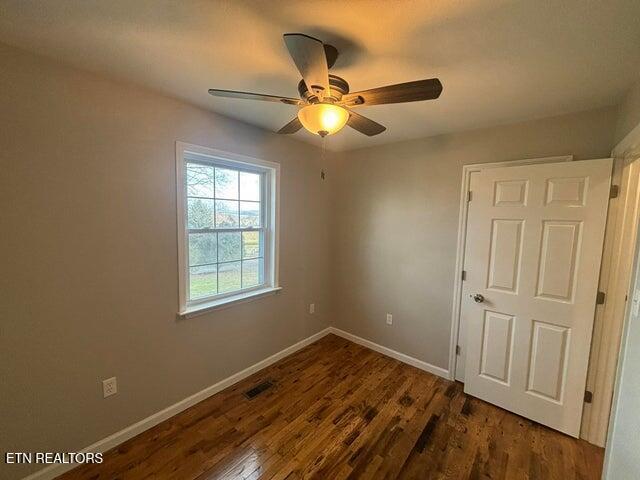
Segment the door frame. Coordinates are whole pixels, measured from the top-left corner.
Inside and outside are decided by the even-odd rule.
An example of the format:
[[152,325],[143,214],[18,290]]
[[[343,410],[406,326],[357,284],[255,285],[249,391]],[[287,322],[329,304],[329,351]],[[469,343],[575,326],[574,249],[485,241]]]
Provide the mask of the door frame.
[[620,354],[621,340],[628,294],[631,287],[633,270],[632,263],[635,253],[636,238],[640,221],[640,125],[611,152],[614,160],[613,185],[619,185],[619,196],[610,201],[609,216],[605,233],[605,242],[599,290],[606,293],[605,303],[597,307],[594,323],[594,336],[587,379],[587,389],[593,393],[593,402],[584,404],[581,438],[593,444],[604,447],[607,439],[617,365]]
[[[619,384],[623,376],[625,350],[629,347],[627,337],[633,315],[632,310],[632,301],[626,301],[624,307],[624,315],[621,327],[622,332],[620,340],[618,361],[616,361],[616,371],[613,386],[614,390],[611,402],[608,423],[601,432],[606,434],[606,446],[602,478],[606,480],[613,480],[612,465],[612,447],[611,442],[615,434],[616,425],[621,420],[617,418],[619,399],[621,393]],[[633,155],[625,158],[625,166],[633,170],[632,174],[636,179],[631,189],[635,205],[628,210],[632,210],[629,228],[631,236],[630,242],[633,246],[633,261],[630,273],[628,295],[633,299],[640,287],[640,198],[637,179],[640,175],[640,148]]]
[[463,281],[462,276],[466,246],[469,194],[471,175],[485,169],[501,167],[529,165],[533,164],[556,163],[573,161],[573,155],[556,156],[474,164],[463,165],[459,218],[454,285],[452,316],[452,322],[450,338],[449,367],[449,375],[451,380],[456,380],[457,354],[456,349],[457,345],[465,346],[458,338],[460,322]]

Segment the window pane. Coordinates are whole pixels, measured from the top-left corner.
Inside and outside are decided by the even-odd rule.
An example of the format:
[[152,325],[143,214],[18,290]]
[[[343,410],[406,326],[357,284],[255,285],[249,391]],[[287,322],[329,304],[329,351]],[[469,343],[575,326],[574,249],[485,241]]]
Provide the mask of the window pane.
[[192,229],[213,228],[214,224],[214,200],[195,198],[188,198],[188,228]]
[[260,201],[260,174],[249,173],[245,172],[240,172],[240,199],[245,200]]
[[186,174],[187,196],[194,196],[214,198],[214,168],[210,166],[198,165],[199,164],[188,163],[186,169]]
[[260,258],[249,260],[244,260],[242,263],[242,287],[246,288],[262,284],[263,282],[263,265],[264,259]]
[[242,228],[251,227],[260,227],[260,202],[253,202],[241,201],[240,204],[240,225]]
[[194,234],[189,234],[189,263],[191,266],[196,265],[217,263],[217,239],[215,233],[196,233]]
[[216,228],[237,228],[239,224],[238,217],[239,202],[237,201],[216,200]]
[[271,227],[269,205],[264,198],[269,189],[264,182],[271,177],[258,165],[251,171],[244,171],[247,167],[240,163],[237,167],[232,160],[208,163],[205,159],[201,162],[188,155],[184,159],[183,179],[186,203],[186,237],[186,272],[181,273],[186,277],[187,301],[196,303],[248,288],[258,287],[265,284],[269,268],[265,261],[266,224]]
[[219,280],[219,293],[228,292],[241,289],[241,262],[231,262],[233,263],[218,264]]
[[253,258],[257,257],[262,256],[262,245],[261,238],[262,236],[260,232],[254,231],[256,232],[242,232],[243,254],[243,258]]
[[217,265],[207,265],[209,266],[193,267],[190,268],[189,284],[190,295],[190,299],[194,299],[214,295],[217,293]]
[[218,262],[223,262],[240,260],[241,256],[241,232],[229,232],[227,233],[218,233]]
[[216,168],[215,171],[215,197],[225,199],[239,199],[238,190],[238,171]]

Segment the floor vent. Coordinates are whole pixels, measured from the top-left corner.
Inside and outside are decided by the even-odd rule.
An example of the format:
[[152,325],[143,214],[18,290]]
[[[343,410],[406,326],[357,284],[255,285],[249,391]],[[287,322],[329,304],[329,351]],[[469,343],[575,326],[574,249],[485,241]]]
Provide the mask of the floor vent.
[[249,399],[252,399],[273,386],[273,381],[268,380],[261,383],[249,390],[244,393],[245,397]]

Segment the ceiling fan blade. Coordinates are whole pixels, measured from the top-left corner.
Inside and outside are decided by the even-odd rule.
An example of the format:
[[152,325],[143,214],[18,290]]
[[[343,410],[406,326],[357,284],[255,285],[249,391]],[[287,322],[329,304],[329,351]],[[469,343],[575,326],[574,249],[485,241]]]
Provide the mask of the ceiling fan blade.
[[300,105],[304,103],[301,100],[293,98],[254,93],[215,89],[209,89],[208,93],[213,96],[231,98],[266,101],[289,104],[292,105]]
[[350,114],[347,124],[352,128],[368,136],[374,136],[379,134],[385,131],[387,128],[380,124],[351,110],[347,109]]
[[325,54],[327,61],[327,65],[329,69],[333,67],[339,55],[339,54],[338,50],[334,46],[327,44],[323,44],[323,49],[324,47]]
[[297,115],[296,117],[280,129],[277,133],[280,134],[291,134],[295,133],[301,129],[302,128],[302,124],[298,118]]
[[348,106],[365,105],[373,105],[411,102],[435,99],[439,97],[443,88],[441,82],[436,78],[421,80],[392,85],[347,94],[343,96],[340,103]]
[[309,91],[315,93],[321,100],[325,96],[329,96],[330,89],[327,59],[323,42],[315,38],[303,34],[295,33],[283,34],[285,44]]

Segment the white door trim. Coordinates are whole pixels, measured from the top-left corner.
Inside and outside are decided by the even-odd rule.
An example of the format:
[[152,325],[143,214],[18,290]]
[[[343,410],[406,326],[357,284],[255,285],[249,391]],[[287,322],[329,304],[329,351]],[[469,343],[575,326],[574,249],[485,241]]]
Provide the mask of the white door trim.
[[620,347],[626,304],[626,297],[631,286],[633,269],[631,262],[634,255],[640,212],[640,128],[636,144],[625,150],[616,147],[613,183],[619,185],[619,197],[610,201],[610,217],[605,235],[605,246],[601,271],[600,290],[607,293],[605,303],[597,308],[594,326],[594,336],[587,380],[587,389],[593,392],[593,403],[585,404],[582,427],[581,437],[591,443],[603,447],[605,446],[611,409],[617,363],[620,353]]
[[466,244],[466,238],[469,188],[471,174],[489,168],[545,163],[556,163],[569,161],[573,161],[573,155],[568,155],[507,161],[464,165],[463,167],[460,204],[458,234],[457,243],[452,316],[452,323],[450,339],[449,368],[449,375],[451,380],[455,380],[457,359],[456,348],[458,344],[458,336],[460,320],[461,299],[462,287],[462,274],[464,263],[464,255]]
[[[637,314],[633,314],[633,297],[640,288],[640,276],[639,272],[640,254],[640,243],[638,239],[639,234],[638,229],[638,196],[636,187],[636,206],[634,212],[634,242],[633,263],[631,268],[632,276],[630,280],[630,285],[629,294],[632,301],[626,302],[624,319],[622,327],[622,333],[619,351],[619,356],[621,360],[617,362],[615,378],[615,386],[613,398],[611,405],[611,413],[609,421],[610,427],[607,432],[605,427],[606,439],[606,447],[602,478],[604,480],[615,480],[614,475],[621,472],[615,472],[615,461],[621,459],[613,456],[616,448],[620,449],[620,445],[614,445],[611,441],[615,438],[619,423],[624,420],[618,416],[620,396],[620,385],[625,369],[629,369],[630,365],[626,365],[625,354],[625,350],[629,348],[629,342],[628,337],[629,333],[630,323],[634,318],[637,320]],[[640,155],[631,164],[637,169],[640,162]],[[634,175],[638,176],[637,170]],[[619,438],[616,442],[620,443]]]

